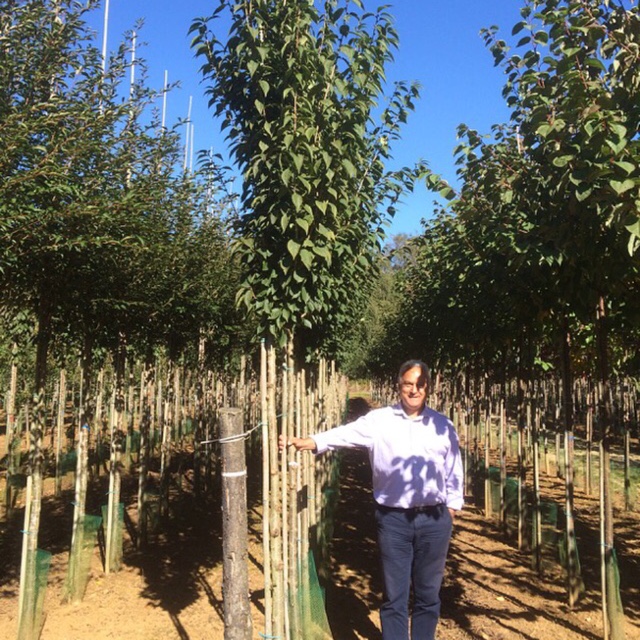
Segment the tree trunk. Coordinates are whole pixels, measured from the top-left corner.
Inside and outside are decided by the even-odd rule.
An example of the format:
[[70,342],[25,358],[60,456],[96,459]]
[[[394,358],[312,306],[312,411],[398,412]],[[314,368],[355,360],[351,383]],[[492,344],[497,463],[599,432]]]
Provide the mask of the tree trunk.
[[[506,456],[506,420],[505,397],[504,395],[500,398],[499,409],[499,428],[500,468],[500,507],[499,518],[503,533],[507,534],[507,515],[506,492],[507,479]],[[505,385],[503,385],[500,393],[504,393]]]
[[574,443],[573,418],[572,375],[570,353],[570,333],[567,317],[563,319],[562,342],[563,406],[564,428],[565,437],[564,442],[565,496],[566,529],[565,530],[567,586],[569,605],[572,609],[579,597],[582,587],[582,582],[579,574],[578,555],[573,512],[574,496],[574,484],[573,447]]
[[29,430],[29,469],[27,485],[20,578],[19,605],[19,638],[38,637],[40,630],[36,628],[38,622],[37,599],[37,551],[40,521],[43,479],[42,475],[43,459],[42,443],[45,421],[45,389],[48,351],[51,333],[51,313],[50,300],[43,294],[40,305],[38,331],[36,342],[36,355],[34,389],[34,413]]
[[105,570],[107,574],[119,570],[122,553],[122,545],[120,517],[121,471],[121,457],[123,438],[124,391],[125,351],[126,344],[124,335],[120,334],[119,344],[115,370],[115,381],[112,398],[112,404],[110,420],[111,445],[109,489],[107,511],[107,526],[105,558]]
[[624,640],[624,617],[620,600],[614,545],[614,528],[610,473],[610,455],[612,434],[612,417],[609,381],[608,340],[606,321],[606,301],[602,295],[598,303],[596,324],[599,367],[602,393],[601,394],[601,483],[602,529],[603,538],[601,542],[604,566],[602,591],[604,595],[603,605],[606,603],[604,614],[605,629],[608,630],[610,640]]
[[84,546],[84,529],[86,510],[86,502],[88,479],[88,447],[89,425],[82,425],[78,435],[77,450],[77,464],[72,537],[67,583],[68,593],[68,601],[77,602],[81,600],[84,594],[79,591],[78,586],[82,579],[78,574],[81,569],[81,557]]

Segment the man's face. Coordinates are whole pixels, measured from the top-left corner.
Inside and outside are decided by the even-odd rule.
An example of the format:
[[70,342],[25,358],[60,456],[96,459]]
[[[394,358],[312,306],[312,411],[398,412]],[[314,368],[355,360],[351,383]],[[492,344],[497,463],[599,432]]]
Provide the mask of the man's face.
[[406,371],[402,376],[399,386],[400,399],[405,411],[409,416],[414,415],[420,412],[425,404],[427,389],[426,380],[422,373],[421,368],[417,366]]

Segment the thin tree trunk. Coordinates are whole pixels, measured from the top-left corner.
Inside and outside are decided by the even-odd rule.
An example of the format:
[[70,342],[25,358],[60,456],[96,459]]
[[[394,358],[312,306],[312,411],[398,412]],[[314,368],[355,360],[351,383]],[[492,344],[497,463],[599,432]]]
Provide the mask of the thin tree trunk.
[[115,370],[115,382],[113,392],[110,422],[111,440],[110,473],[107,512],[107,527],[105,559],[105,570],[107,574],[119,570],[121,555],[120,503],[121,483],[121,457],[123,434],[124,398],[125,344],[125,338],[122,334],[120,338]]
[[506,493],[507,474],[506,463],[506,432],[505,401],[503,396],[500,400],[499,409],[500,413],[499,418],[499,424],[500,432],[499,436],[500,440],[500,508],[499,518],[503,533],[507,533],[507,516]]
[[604,579],[602,590],[606,598],[605,625],[609,632],[610,640],[623,640],[624,636],[623,616],[617,577],[617,570],[614,547],[614,527],[610,472],[610,453],[612,434],[612,417],[609,381],[608,340],[606,321],[606,306],[605,299],[601,296],[598,303],[596,324],[597,330],[598,358],[602,388],[601,403],[601,480],[602,528],[603,538],[601,542],[604,555]]
[[588,392],[587,399],[586,430],[585,457],[585,492],[589,497],[592,493],[592,458],[593,436],[594,404],[593,400],[594,396],[594,390],[592,389]]
[[47,365],[47,359],[51,333],[51,317],[50,300],[46,295],[42,295],[40,308],[36,349],[36,357],[34,387],[34,414],[29,427],[29,466],[23,535],[19,598],[19,620],[18,625],[20,638],[36,637],[40,630],[35,628],[37,623],[37,551],[41,510],[43,479],[42,475],[43,459],[42,443],[45,423],[45,389]]
[[84,545],[84,524],[86,512],[86,503],[88,480],[88,447],[89,425],[84,425],[79,429],[77,448],[77,463],[72,540],[71,544],[68,581],[69,598],[70,602],[77,602],[81,600],[84,594],[77,591],[77,587],[80,577],[76,573],[80,567],[80,560]]
[[573,431],[572,380],[570,349],[570,335],[568,321],[565,316],[563,323],[562,339],[563,403],[564,429],[565,436],[564,441],[565,501],[566,526],[565,530],[567,585],[568,598],[570,608],[574,607],[579,597],[582,585],[578,570],[578,555],[573,512],[574,496],[574,480],[573,453],[574,435]]

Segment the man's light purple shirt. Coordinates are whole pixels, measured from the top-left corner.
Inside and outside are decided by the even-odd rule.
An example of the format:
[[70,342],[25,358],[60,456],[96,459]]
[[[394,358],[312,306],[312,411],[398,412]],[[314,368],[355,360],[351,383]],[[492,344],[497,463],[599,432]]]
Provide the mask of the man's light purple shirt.
[[374,500],[379,504],[390,507],[407,508],[445,504],[448,508],[459,510],[463,505],[463,471],[458,438],[453,425],[447,417],[426,406],[416,418],[408,418],[400,404],[373,410],[351,423],[311,436],[317,446],[317,454],[341,448],[367,448],[371,462]]

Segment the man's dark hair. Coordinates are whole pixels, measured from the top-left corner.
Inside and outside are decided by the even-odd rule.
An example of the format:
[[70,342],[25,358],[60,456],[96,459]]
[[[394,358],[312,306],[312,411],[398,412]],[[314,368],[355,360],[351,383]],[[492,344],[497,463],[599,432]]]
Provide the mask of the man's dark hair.
[[423,378],[428,386],[430,386],[431,380],[430,370],[428,366],[422,360],[412,359],[405,362],[400,366],[398,376],[398,383],[401,383],[403,375],[409,370],[418,367],[421,369],[421,378]]

